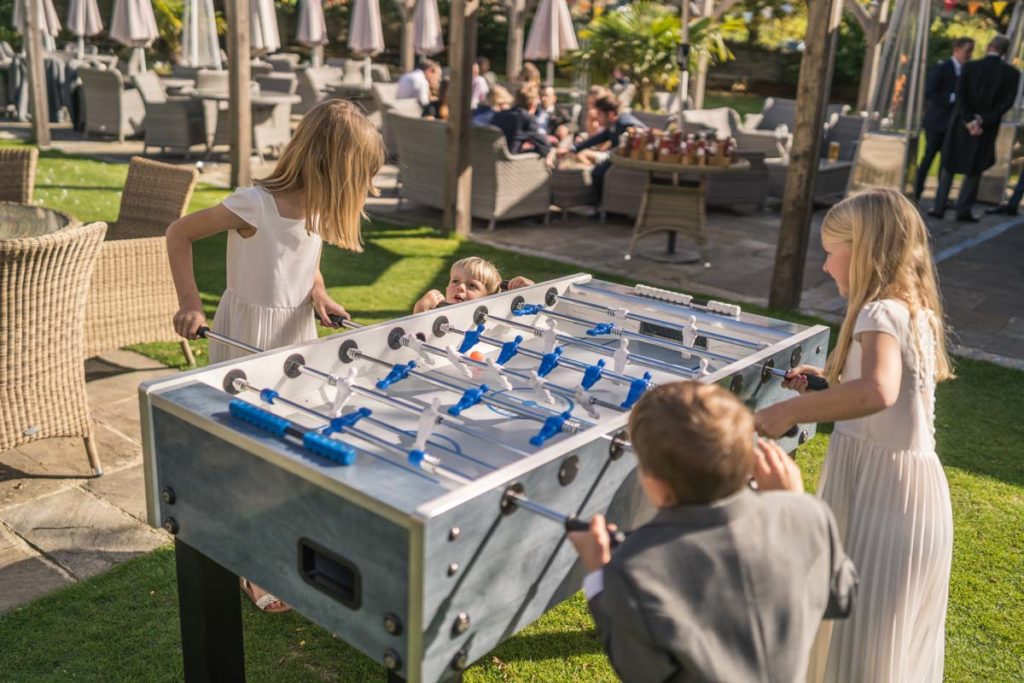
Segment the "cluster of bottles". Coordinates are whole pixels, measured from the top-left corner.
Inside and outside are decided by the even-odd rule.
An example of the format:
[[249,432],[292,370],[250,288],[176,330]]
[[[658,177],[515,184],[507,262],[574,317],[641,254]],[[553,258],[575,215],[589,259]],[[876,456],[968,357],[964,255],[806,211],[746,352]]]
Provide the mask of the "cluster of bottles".
[[621,136],[617,153],[632,159],[689,165],[697,165],[730,166],[734,160],[736,148],[736,142],[734,138],[718,140],[712,131],[684,134],[672,125],[668,130],[648,129],[644,130],[630,128]]

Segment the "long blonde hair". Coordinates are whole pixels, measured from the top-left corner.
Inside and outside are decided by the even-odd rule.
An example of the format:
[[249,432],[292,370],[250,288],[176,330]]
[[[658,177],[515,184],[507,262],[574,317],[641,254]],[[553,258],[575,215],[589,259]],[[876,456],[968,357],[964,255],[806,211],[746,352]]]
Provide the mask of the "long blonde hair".
[[356,105],[344,100],[328,100],[314,107],[303,118],[272,173],[254,183],[272,193],[304,190],[307,233],[319,235],[324,241],[355,252],[362,252],[361,225],[367,193],[376,193],[372,185],[373,179],[384,163],[385,153],[381,135]]
[[[855,322],[864,305],[873,301],[889,298],[898,299],[909,307],[912,321],[919,312],[930,311],[928,318],[934,340],[935,382],[954,378],[952,366],[946,347],[946,331],[935,266],[931,254],[927,229],[916,207],[899,192],[889,189],[873,189],[850,197],[834,206],[827,214],[822,225],[822,238],[837,243],[851,245],[851,258],[849,272],[848,306],[835,349],[827,361],[826,373],[832,384],[839,380],[851,346]],[[917,350],[922,351],[921,341],[917,336],[917,325],[911,324],[911,328]]]

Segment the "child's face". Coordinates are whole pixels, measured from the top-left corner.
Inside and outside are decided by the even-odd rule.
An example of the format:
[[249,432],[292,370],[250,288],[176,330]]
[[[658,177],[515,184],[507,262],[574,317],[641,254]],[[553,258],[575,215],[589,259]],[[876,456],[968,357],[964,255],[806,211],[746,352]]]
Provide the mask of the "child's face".
[[852,251],[850,244],[834,242],[823,235],[822,243],[827,255],[823,270],[831,276],[836,283],[841,296],[847,297],[849,288],[849,274]]
[[487,294],[484,284],[478,280],[471,278],[460,268],[452,268],[450,272],[450,280],[445,292],[445,301],[449,304],[453,304],[482,297]]

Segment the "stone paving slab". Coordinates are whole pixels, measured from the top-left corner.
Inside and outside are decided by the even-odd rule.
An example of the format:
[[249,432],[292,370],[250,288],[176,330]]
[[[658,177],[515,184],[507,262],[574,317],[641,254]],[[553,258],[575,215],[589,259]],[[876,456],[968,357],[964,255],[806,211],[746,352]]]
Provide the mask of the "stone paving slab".
[[113,505],[88,492],[76,487],[59,493],[0,511],[0,520],[33,546],[58,563],[78,580],[101,573],[126,560],[154,549],[168,542],[166,535],[138,521]]
[[142,523],[146,523],[146,497],[145,493],[143,465],[139,463],[117,472],[90,480],[84,485],[85,489],[127,513]]
[[0,613],[21,605],[73,582],[71,578],[60,571],[29,548],[19,539],[8,533],[0,525],[0,588]]

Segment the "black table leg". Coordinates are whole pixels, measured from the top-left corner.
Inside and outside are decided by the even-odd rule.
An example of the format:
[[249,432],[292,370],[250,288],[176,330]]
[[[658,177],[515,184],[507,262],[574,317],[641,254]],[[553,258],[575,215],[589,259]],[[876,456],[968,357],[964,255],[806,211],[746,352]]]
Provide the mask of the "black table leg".
[[175,548],[185,680],[190,683],[207,683],[231,681],[244,681],[244,652],[238,577],[192,547],[176,539]]
[[676,247],[677,233],[674,231],[669,231],[668,234],[667,250],[667,254],[672,255],[676,255]]

